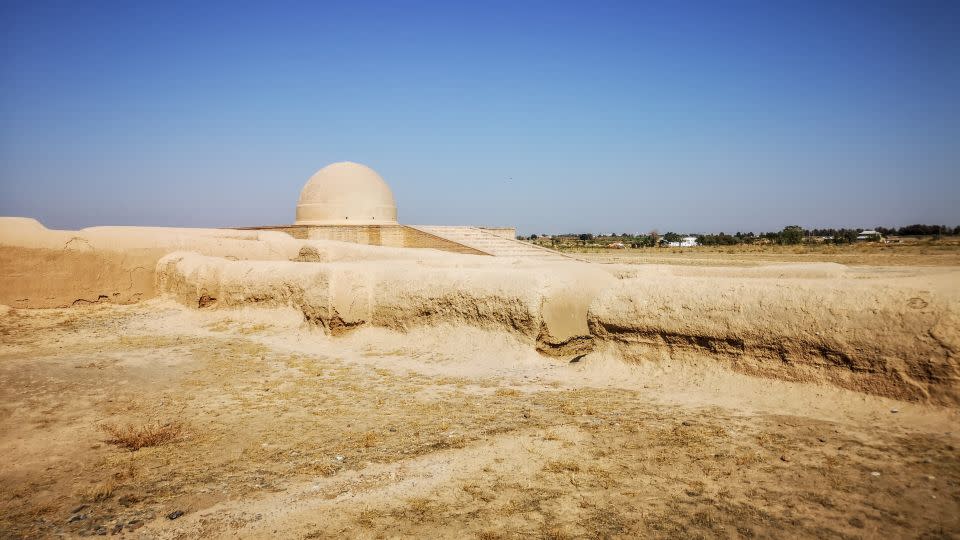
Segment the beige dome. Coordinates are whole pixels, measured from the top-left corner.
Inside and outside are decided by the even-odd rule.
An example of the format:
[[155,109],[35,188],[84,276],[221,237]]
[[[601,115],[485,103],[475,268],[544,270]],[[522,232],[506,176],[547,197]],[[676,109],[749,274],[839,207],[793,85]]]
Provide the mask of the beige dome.
[[329,165],[321,169],[310,178],[302,190],[296,210],[296,224],[339,224],[397,224],[397,208],[392,192],[384,180],[373,170],[366,166],[351,162],[337,162]]

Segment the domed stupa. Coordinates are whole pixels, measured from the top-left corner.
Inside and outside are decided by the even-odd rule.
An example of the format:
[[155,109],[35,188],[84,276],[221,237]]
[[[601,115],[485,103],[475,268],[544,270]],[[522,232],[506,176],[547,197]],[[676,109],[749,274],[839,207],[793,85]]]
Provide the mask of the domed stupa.
[[464,254],[519,257],[532,256],[543,258],[545,253],[550,257],[564,260],[568,257],[541,247],[516,241],[515,227],[501,227],[404,225],[397,222],[397,206],[391,189],[380,175],[372,169],[359,163],[345,161],[327,165],[311,176],[302,189],[296,209],[295,223],[288,225],[269,225],[239,228],[244,229],[280,231],[300,240],[324,240],[401,248],[428,248]]
[[390,187],[374,170],[364,165],[352,162],[337,162],[322,168],[311,177],[302,189],[296,210],[296,225],[397,225],[397,207]]

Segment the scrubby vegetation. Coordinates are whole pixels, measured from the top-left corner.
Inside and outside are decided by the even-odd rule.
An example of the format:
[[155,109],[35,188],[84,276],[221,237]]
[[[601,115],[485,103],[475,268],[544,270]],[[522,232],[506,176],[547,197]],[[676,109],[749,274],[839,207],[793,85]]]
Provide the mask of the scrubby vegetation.
[[183,425],[177,422],[167,423],[154,422],[141,425],[126,424],[126,425],[105,424],[100,427],[110,438],[105,442],[135,451],[145,447],[158,446],[172,441],[180,437],[183,432]]
[[[767,232],[706,233],[696,233],[682,234],[671,231],[661,234],[654,230],[647,233],[567,233],[554,235],[538,234],[517,238],[555,249],[597,247],[613,247],[634,248],[663,247],[679,242],[686,236],[695,236],[699,246],[724,246],[751,245],[852,244],[865,238],[860,238],[865,230],[861,228],[823,228],[807,229],[798,225],[789,225],[779,231]],[[932,225],[917,224],[896,228],[876,227],[872,230],[880,234],[865,239],[874,241],[891,237],[915,239],[923,237],[935,240],[945,237],[960,236],[960,226]]]

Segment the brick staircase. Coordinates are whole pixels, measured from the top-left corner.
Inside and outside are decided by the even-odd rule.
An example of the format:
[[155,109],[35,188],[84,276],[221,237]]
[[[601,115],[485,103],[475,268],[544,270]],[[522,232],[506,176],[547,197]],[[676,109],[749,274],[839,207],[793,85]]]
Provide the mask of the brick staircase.
[[449,241],[454,242],[496,257],[506,257],[525,258],[552,261],[563,261],[580,260],[575,257],[569,256],[556,251],[505,237],[486,231],[478,227],[460,226],[407,226],[425,233],[430,234]]

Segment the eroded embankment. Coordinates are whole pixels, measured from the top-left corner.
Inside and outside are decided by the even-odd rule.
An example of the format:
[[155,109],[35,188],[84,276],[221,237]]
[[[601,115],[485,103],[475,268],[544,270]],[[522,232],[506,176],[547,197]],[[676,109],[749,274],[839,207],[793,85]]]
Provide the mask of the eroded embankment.
[[276,261],[232,261],[189,253],[172,253],[158,263],[158,288],[185,304],[200,307],[236,307],[253,304],[268,306],[293,306],[302,311],[306,320],[336,334],[364,324],[399,330],[435,323],[459,323],[512,332],[536,343],[545,352],[579,350],[590,337],[587,323],[589,303],[603,288],[616,282],[608,272],[587,265],[549,264],[517,268],[497,264],[470,266],[434,266],[411,260],[319,263]]
[[[295,259],[318,261],[343,260],[411,260],[410,251],[396,248],[376,248],[340,242],[296,240],[285,233],[274,231],[148,227],[94,227],[74,231],[48,229],[34,219],[0,217],[0,304],[21,308],[50,308],[104,302],[124,304],[137,302],[157,296],[155,267],[162,257],[174,251],[188,251],[235,260],[286,260]],[[444,258],[446,254],[430,250],[417,250],[416,259],[426,263]]]
[[253,304],[296,306],[308,321],[335,335],[364,324],[400,330],[439,322],[480,326],[517,334],[546,354],[561,355],[587,352],[601,341],[615,348],[629,361],[689,360],[709,358],[736,370],[767,377],[827,383],[876,395],[955,406],[960,404],[958,353],[958,295],[950,274],[925,280],[854,280],[836,276],[836,268],[812,278],[774,278],[763,272],[752,278],[688,276],[621,277],[603,267],[567,263],[524,265],[486,264],[431,265],[412,260],[312,263],[277,261],[234,261],[179,252],[161,259],[157,270],[159,290],[175,296],[184,304],[200,307],[236,307]]
[[300,245],[286,234],[266,231],[239,231],[224,229],[192,229],[137,227],[96,227],[75,231],[48,229],[34,219],[0,217],[0,303],[20,308],[51,308],[102,302],[126,304],[155,297],[156,266],[159,259],[172,251],[191,250],[234,259],[287,259]]
[[603,291],[590,308],[590,333],[600,339],[616,342],[625,356],[634,359],[686,359],[708,356],[746,373],[803,381],[828,382],[845,388],[904,399],[949,404],[958,404],[958,344],[957,295],[941,286],[939,294],[925,288],[855,280],[743,280],[692,278],[668,285],[642,280],[625,280]]

